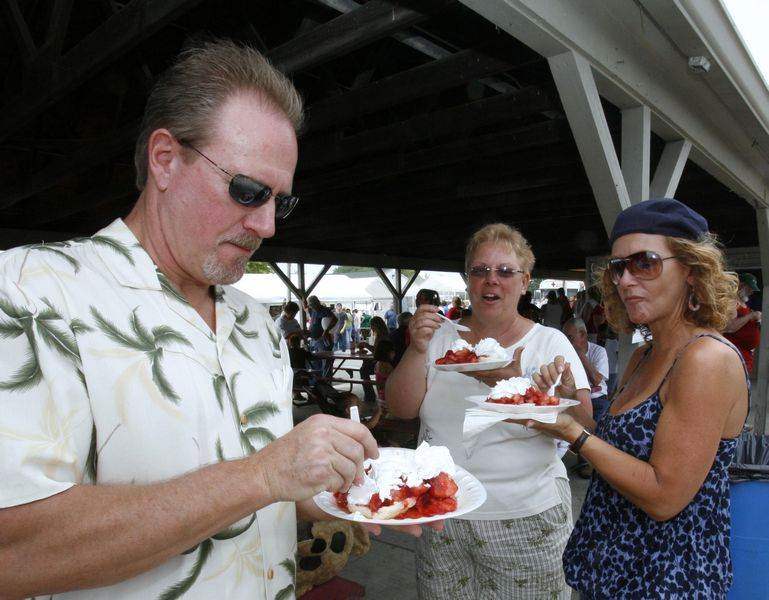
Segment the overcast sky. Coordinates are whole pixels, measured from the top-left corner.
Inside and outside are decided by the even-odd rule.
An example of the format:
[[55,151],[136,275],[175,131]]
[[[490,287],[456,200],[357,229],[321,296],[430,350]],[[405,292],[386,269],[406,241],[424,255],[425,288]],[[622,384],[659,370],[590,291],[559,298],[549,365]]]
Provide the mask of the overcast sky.
[[769,83],[769,36],[767,30],[769,26],[769,0],[722,0],[733,19],[740,34],[744,40],[758,67],[762,71],[765,81]]

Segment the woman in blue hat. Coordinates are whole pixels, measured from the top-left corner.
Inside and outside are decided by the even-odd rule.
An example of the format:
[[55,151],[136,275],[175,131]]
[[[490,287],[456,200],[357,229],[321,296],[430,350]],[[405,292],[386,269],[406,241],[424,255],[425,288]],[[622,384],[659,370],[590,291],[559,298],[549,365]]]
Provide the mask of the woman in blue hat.
[[729,493],[728,468],[748,411],[749,382],[740,353],[721,334],[733,310],[738,278],[724,269],[723,255],[710,235],[705,218],[674,199],[644,201],[620,213],[611,236],[612,252],[601,282],[608,321],[617,331],[630,332],[639,325],[647,332],[649,341],[632,356],[607,414],[596,424],[583,425],[563,413],[555,424],[526,423],[565,440],[594,467],[594,473],[581,514],[563,555],[566,580],[586,598],[724,598],[731,584]]

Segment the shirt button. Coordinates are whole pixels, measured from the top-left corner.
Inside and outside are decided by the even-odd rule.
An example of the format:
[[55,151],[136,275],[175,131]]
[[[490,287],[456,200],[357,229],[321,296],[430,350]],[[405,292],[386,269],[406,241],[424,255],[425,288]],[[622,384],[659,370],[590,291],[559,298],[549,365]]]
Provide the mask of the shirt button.
[[274,576],[274,571],[272,567],[270,567],[267,572],[267,578],[268,580],[272,580]]

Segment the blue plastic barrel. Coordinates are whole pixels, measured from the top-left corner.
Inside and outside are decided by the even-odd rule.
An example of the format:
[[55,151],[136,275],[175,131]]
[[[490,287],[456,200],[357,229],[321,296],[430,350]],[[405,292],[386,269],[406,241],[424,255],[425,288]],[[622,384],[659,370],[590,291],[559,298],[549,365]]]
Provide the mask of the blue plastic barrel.
[[752,600],[769,598],[769,481],[746,481],[731,483],[731,554],[734,572],[734,583],[727,597],[731,600]]

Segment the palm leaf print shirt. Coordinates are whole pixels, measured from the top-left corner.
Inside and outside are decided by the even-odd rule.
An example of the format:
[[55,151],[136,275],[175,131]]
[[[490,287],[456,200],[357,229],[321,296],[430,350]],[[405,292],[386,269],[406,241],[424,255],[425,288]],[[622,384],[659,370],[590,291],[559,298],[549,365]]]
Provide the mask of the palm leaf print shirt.
[[[0,255],[0,509],[43,499],[82,484],[146,484],[163,481],[220,461],[239,458],[255,452],[291,429],[291,373],[287,349],[265,309],[250,297],[229,286],[215,287],[216,327],[215,333],[159,270],[121,219],[91,237],[64,242],[20,247]],[[295,508],[292,503],[276,503],[255,513],[151,571],[109,587],[62,594],[55,598],[170,600],[174,598],[283,599],[294,597]]]

